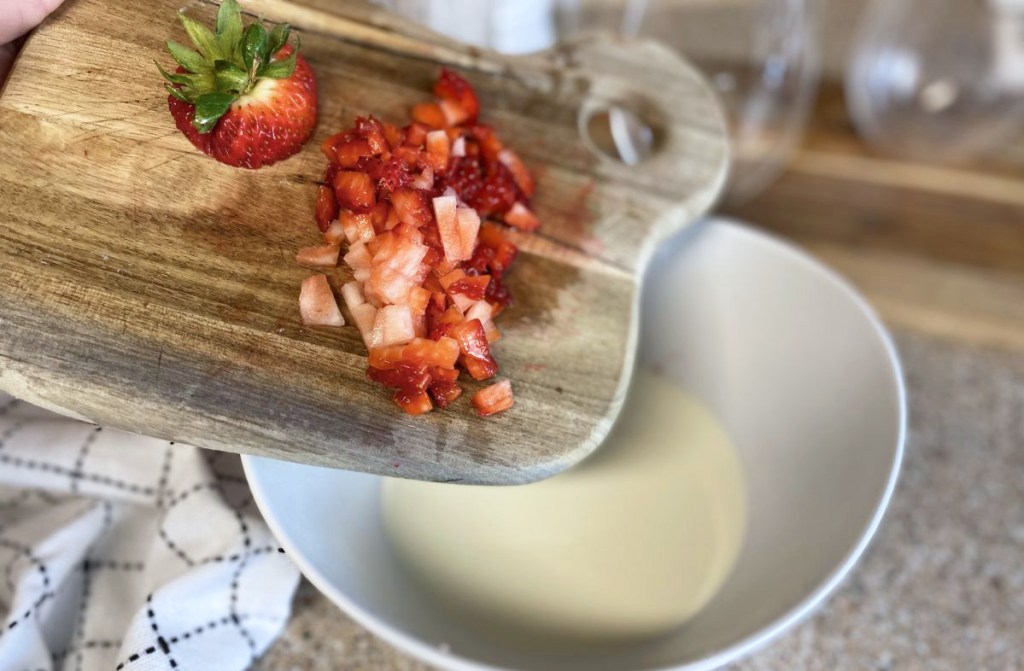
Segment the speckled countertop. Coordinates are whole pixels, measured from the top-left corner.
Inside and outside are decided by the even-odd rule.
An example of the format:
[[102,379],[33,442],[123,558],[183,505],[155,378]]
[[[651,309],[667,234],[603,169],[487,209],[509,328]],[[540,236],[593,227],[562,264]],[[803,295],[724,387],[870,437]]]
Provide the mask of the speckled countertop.
[[[865,558],[819,613],[765,650],[729,669],[733,671],[906,671],[925,668],[931,671],[1024,670],[1024,352],[958,344],[897,331],[897,343],[904,361],[910,401],[911,431],[901,478],[887,518]],[[293,619],[281,638],[255,667],[260,671],[340,671],[423,670],[431,668],[398,652],[340,613],[328,600],[304,582],[297,595]]]

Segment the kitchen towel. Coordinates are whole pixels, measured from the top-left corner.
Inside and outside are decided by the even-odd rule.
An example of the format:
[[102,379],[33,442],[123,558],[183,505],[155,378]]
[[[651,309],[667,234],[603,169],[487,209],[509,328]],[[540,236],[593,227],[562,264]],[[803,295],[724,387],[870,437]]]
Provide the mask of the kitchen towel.
[[299,572],[279,547],[255,507],[237,456],[207,451],[70,420],[0,394],[0,616],[0,671],[88,671],[241,670],[247,668],[281,632],[290,614],[291,599],[298,582]]

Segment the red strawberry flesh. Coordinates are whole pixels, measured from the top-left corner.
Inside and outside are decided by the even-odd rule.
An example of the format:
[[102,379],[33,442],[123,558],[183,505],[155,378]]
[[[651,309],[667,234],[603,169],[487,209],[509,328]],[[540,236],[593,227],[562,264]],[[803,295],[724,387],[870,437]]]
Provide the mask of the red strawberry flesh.
[[[535,185],[523,161],[501,143],[493,129],[478,123],[479,102],[467,80],[446,69],[434,89],[439,101],[421,103],[412,109],[413,122],[402,128],[371,118],[356,118],[353,128],[326,139],[321,147],[329,162],[317,199],[317,226],[331,232],[329,244],[344,238],[349,246],[343,257],[355,277],[341,291],[369,351],[368,378],[392,389],[392,400],[411,415],[449,406],[461,396],[460,373],[464,371],[477,381],[491,379],[499,370],[490,347],[502,336],[493,321],[513,300],[502,280],[519,252],[498,222],[533,230],[537,222],[528,204]],[[481,416],[501,412],[512,405],[511,386],[505,381],[478,391],[472,402]],[[303,251],[306,262],[330,261],[321,247]]]

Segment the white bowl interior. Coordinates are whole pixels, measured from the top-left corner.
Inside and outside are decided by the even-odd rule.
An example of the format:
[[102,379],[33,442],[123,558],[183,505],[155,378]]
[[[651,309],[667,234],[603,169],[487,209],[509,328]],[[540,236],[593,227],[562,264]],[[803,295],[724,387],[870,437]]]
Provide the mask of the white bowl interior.
[[492,643],[453,620],[412,583],[391,552],[377,514],[379,477],[248,457],[245,464],[259,505],[283,544],[317,586],[378,634],[435,664],[456,668],[506,668],[603,670],[716,667],[768,641],[810,611],[848,571],[875,529],[893,486],[902,450],[905,407],[898,363],[885,332],[862,300],[831,272],[785,244],[741,226],[719,220],[665,242],[653,261],[644,291],[640,363],[657,366],[712,407],[729,430],[743,463],[748,487],[748,528],[744,549],[725,587],[701,613],[673,636],[628,647],[554,658]]

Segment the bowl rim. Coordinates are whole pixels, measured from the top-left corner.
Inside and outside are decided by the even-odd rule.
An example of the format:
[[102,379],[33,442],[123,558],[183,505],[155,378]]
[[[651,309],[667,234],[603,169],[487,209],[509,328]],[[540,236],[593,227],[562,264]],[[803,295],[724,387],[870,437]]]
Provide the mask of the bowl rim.
[[[764,246],[773,253],[782,255],[816,274],[848,298],[863,316],[881,345],[889,365],[890,381],[895,389],[898,406],[898,427],[888,479],[871,518],[861,532],[857,541],[844,558],[820,584],[788,610],[755,632],[701,659],[680,665],[648,667],[642,671],[710,671],[740,659],[765,647],[815,613],[850,573],[875,535],[888,508],[901,470],[907,431],[907,398],[902,366],[892,337],[871,305],[844,277],[793,244],[775,235],[749,226],[735,219],[716,216],[707,219],[693,228],[714,228],[726,231],[728,235],[744,237]],[[258,463],[276,460],[243,454],[242,465],[256,504],[275,536],[306,578],[320,591],[361,625],[393,646],[429,664],[454,671],[515,671],[507,667],[494,666],[462,657],[423,641],[368,612],[346,596],[300,552],[267,502],[266,494],[254,472]]]

